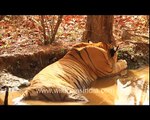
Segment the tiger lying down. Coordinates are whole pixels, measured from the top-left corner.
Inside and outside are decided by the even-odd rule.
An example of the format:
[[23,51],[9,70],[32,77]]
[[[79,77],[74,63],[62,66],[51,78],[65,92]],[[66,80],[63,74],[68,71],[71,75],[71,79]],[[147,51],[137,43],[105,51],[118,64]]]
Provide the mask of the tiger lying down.
[[81,95],[79,91],[90,88],[91,83],[99,77],[103,77],[113,75],[118,73],[127,68],[127,63],[125,60],[121,60],[117,61],[117,55],[115,47],[114,47],[110,44],[100,42],[98,43],[81,43],[74,45],[70,51],[61,59],[54,63],[48,66],[42,70],[31,80],[31,84],[30,85],[26,90],[20,97],[13,99],[13,103],[16,104],[23,100],[37,100],[58,101],[73,101],[88,102],[88,100],[82,95]]

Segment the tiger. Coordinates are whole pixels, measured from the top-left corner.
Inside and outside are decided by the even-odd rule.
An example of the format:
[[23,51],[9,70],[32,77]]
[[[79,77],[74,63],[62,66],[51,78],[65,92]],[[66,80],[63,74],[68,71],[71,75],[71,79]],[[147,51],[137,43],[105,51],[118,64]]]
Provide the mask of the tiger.
[[87,98],[82,95],[79,91],[82,91],[91,87],[92,82],[98,79],[99,78],[114,75],[119,73],[127,68],[127,62],[124,60],[117,60],[117,50],[118,48],[110,44],[102,42],[94,43],[85,43],[83,42],[76,44],[68,51],[64,57],[42,69],[38,74],[36,74],[30,82],[30,86],[26,88],[22,95],[12,100],[15,105],[24,100],[33,100],[54,101],[62,101],[66,102],[68,101],[85,102],[89,102]]

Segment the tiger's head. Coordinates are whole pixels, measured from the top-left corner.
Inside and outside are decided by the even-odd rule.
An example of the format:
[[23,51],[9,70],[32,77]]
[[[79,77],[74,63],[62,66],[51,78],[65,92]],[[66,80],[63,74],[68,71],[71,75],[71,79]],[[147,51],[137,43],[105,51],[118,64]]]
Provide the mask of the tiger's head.
[[[98,42],[100,43],[80,43],[73,46],[72,50],[67,54],[71,54],[78,59],[75,59],[85,64],[89,67],[91,68],[91,70],[95,72],[99,77],[106,76],[113,74],[113,71],[120,71],[121,69],[125,69],[127,66],[127,65],[126,61],[122,61],[122,62],[119,67],[116,68],[116,63],[118,62],[117,57],[117,52],[118,48],[111,44],[102,42]],[[123,65],[122,67],[120,66]],[[118,70],[116,70],[117,68]]]

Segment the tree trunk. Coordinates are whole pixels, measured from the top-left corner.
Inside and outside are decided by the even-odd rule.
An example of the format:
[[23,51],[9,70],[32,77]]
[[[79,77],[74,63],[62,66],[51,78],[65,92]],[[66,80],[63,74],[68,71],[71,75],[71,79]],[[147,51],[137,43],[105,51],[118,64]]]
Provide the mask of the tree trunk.
[[86,17],[88,18],[87,19],[86,30],[83,36],[83,41],[86,42],[90,41],[95,42],[100,42],[111,43],[113,42],[114,44],[114,39],[112,31],[113,27],[113,15],[90,15]]

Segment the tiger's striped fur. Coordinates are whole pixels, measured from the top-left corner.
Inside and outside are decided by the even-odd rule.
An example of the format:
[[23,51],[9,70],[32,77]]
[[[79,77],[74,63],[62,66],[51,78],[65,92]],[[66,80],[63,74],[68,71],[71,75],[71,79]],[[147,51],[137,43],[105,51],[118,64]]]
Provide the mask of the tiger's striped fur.
[[75,90],[81,90],[81,91],[90,87],[91,83],[99,77],[103,77],[118,73],[127,67],[127,64],[125,60],[121,60],[117,61],[117,53],[115,53],[112,57],[109,50],[113,47],[109,44],[108,44],[100,42],[98,43],[80,43],[73,46],[73,47],[63,58],[56,62],[48,66],[42,70],[36,75],[35,76],[31,82],[31,84],[19,99],[18,98],[14,100],[15,103],[21,100],[26,99],[36,99],[54,101],[89,101],[77,91]]

